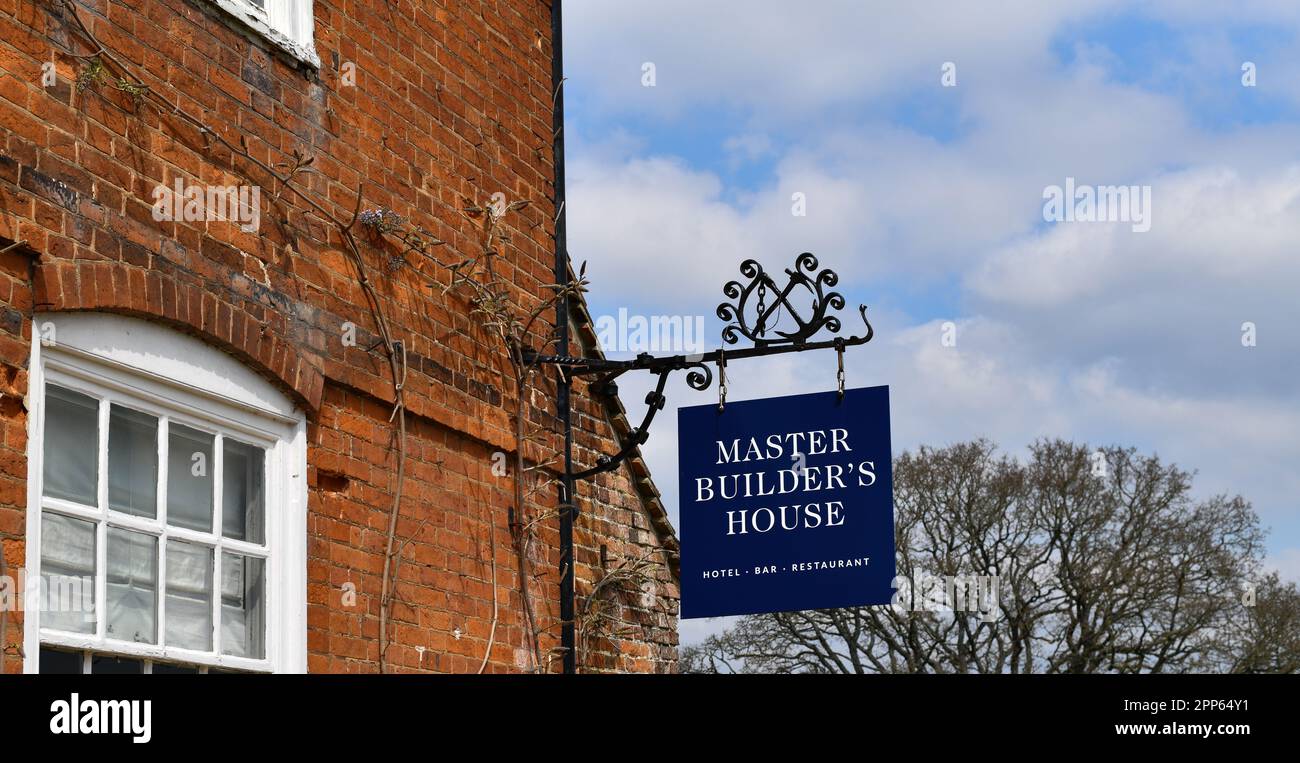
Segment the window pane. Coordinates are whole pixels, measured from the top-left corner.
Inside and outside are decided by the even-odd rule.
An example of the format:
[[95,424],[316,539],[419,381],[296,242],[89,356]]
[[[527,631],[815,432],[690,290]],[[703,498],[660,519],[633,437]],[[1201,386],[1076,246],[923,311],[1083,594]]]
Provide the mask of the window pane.
[[109,507],[115,510],[151,518],[156,516],[157,472],[158,451],[157,438],[158,420],[155,416],[114,405],[110,406],[110,422],[108,452],[109,486]]
[[43,492],[45,496],[73,501],[90,506],[97,506],[98,401],[86,395],[52,385],[46,385],[43,467]]
[[43,627],[81,633],[92,633],[97,629],[94,609],[95,593],[94,587],[96,539],[94,523],[47,512],[42,515],[41,538],[41,623]]
[[39,674],[79,674],[83,673],[84,655],[78,652],[71,652],[41,647],[39,661]]
[[226,537],[260,544],[264,542],[264,519],[263,504],[265,452],[261,448],[227,439],[223,442],[223,533]]
[[167,545],[166,602],[166,645],[208,651],[212,648],[212,578],[213,554],[212,549],[196,544],[169,540]]
[[122,658],[100,655],[92,655],[91,674],[141,674],[143,670],[143,661],[136,659]]
[[110,526],[107,532],[107,635],[122,640],[149,643],[157,643],[156,617],[157,601],[156,571],[157,567],[157,537]]
[[172,423],[169,428],[167,503],[168,523],[186,528],[208,532],[212,531],[213,495],[212,462],[214,435],[200,432],[180,424]]
[[199,670],[196,666],[178,665],[155,662],[152,666],[152,674],[156,675],[169,674],[198,674]]
[[223,551],[222,558],[221,646],[223,654],[260,659],[264,657],[264,560]]

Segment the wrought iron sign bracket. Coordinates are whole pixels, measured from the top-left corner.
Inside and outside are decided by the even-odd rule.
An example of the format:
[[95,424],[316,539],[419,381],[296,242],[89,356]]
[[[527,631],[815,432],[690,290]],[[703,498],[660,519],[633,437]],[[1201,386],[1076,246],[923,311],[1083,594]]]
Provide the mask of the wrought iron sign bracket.
[[[810,252],[798,255],[793,269],[785,268],[786,284],[778,284],[753,258],[743,261],[739,270],[748,282],[730,281],[721,289],[729,301],[718,304],[716,315],[728,323],[722,330],[723,347],[703,354],[660,356],[643,353],[630,360],[620,360],[525,353],[526,363],[557,366],[571,376],[596,377],[590,387],[595,394],[616,395],[618,377],[630,371],[645,370],[658,376],[656,388],[645,397],[646,412],[640,425],[630,431],[616,454],[598,456],[596,466],[566,475],[569,484],[617,468],[645,441],[656,414],[665,407],[664,389],[671,372],[688,369],[687,384],[697,391],[707,390],[713,382],[712,364],[719,365],[721,381],[725,385],[725,366],[736,360],[834,348],[838,355],[837,388],[842,399],[844,387],[843,354],[845,348],[865,344],[875,335],[866,315],[866,305],[858,306],[866,330],[864,335],[809,341],[823,329],[836,333],[843,327],[839,318],[830,312],[844,309],[845,301],[840,293],[831,290],[838,284],[838,275],[830,269],[818,270],[818,259]],[[738,344],[742,336],[753,343],[750,347],[728,350],[725,346]],[[784,331],[787,318],[794,324]],[[720,395],[720,411],[726,399]],[[810,304],[803,304],[802,299],[810,297]]]

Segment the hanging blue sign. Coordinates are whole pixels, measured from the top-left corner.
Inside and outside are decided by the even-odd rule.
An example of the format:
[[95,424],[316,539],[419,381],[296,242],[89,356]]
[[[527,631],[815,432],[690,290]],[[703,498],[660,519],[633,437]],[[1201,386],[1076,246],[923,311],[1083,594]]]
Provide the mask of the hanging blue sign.
[[691,618],[889,604],[894,594],[895,557],[888,386],[846,390],[842,401],[836,391],[729,403],[721,413],[715,404],[679,408],[679,474],[681,549],[681,617]]

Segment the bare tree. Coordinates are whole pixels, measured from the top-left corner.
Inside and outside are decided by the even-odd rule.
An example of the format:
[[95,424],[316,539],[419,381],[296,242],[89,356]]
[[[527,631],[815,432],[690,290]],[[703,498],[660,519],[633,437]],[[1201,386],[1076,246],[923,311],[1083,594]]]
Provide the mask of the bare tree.
[[1228,671],[1238,673],[1300,673],[1300,593],[1294,583],[1283,583],[1276,572],[1261,578],[1248,592],[1243,599],[1251,603],[1244,617],[1233,618],[1225,629],[1218,656],[1219,664]]
[[[993,444],[981,440],[901,455],[894,463],[897,576],[913,581],[921,572],[933,579],[988,582],[990,606],[978,610],[953,598],[951,583],[939,607],[917,605],[917,599],[897,596],[893,605],[746,616],[726,632],[683,650],[681,668],[684,672],[938,673],[1300,671],[1300,596],[1295,585],[1261,573],[1263,531],[1251,506],[1240,496],[1193,497],[1191,474],[1130,448],[1094,449],[1058,440],[1035,442],[1025,463],[998,454]],[[900,595],[910,587],[897,579]]]

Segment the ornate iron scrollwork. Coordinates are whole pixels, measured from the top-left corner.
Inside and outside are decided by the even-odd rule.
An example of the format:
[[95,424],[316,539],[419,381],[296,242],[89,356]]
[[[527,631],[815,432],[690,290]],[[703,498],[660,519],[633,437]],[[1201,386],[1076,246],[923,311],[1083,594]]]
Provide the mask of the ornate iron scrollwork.
[[[822,349],[835,349],[841,358],[836,387],[843,391],[843,349],[867,343],[875,334],[867,318],[865,304],[858,308],[866,329],[864,335],[809,341],[823,328],[837,334],[842,326],[840,318],[827,312],[845,308],[845,297],[832,290],[838,283],[838,275],[830,269],[819,270],[817,257],[807,251],[796,258],[794,269],[784,269],[789,280],[782,286],[772,279],[756,260],[744,260],[739,271],[749,280],[746,285],[734,280],[725,284],[722,292],[733,301],[718,305],[717,317],[730,323],[721,332],[725,344],[736,344],[742,335],[751,340],[755,346],[733,350],[718,349],[704,354],[657,357],[645,352],[630,360],[547,355],[524,352],[528,364],[543,363],[565,368],[569,374],[597,376],[592,389],[599,394],[616,394],[615,379],[631,370],[644,370],[658,375],[657,388],[646,396],[646,412],[640,426],[631,431],[616,454],[599,456],[594,466],[568,475],[571,480],[581,480],[618,467],[645,441],[656,413],[665,406],[664,388],[671,372],[687,369],[686,383],[697,391],[707,390],[713,383],[712,363],[724,366],[735,360]],[[791,296],[810,296],[811,302],[801,313]],[[787,318],[795,324],[788,331],[783,323]]]
[[[846,304],[841,293],[825,290],[836,287],[838,275],[830,269],[818,270],[818,260],[812,253],[804,252],[797,257],[794,269],[784,269],[788,279],[784,286],[779,285],[756,260],[748,259],[740,265],[740,273],[749,280],[746,285],[733,280],[724,285],[723,293],[733,301],[720,303],[716,312],[721,320],[730,322],[722,331],[723,340],[729,344],[736,344],[742,334],[758,347],[788,344],[797,346],[802,345],[823,328],[838,333],[842,324],[836,316],[827,314],[828,309],[841,310]],[[811,295],[810,314],[806,319],[791,299],[791,295],[800,287]],[[783,323],[787,315],[794,324],[791,330],[783,330]]]
[[708,390],[713,380],[713,373],[709,365],[701,361],[702,362],[688,362],[685,367],[692,369],[687,373],[686,380],[688,385],[693,389],[700,391]]

